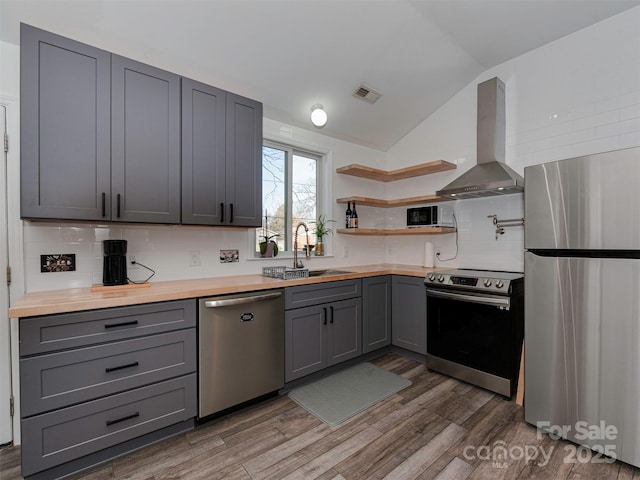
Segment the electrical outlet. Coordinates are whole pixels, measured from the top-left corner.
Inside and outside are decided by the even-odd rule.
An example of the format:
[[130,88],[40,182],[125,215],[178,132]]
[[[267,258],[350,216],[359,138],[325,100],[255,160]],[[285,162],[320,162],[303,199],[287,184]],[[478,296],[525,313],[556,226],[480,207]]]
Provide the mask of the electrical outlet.
[[190,252],[189,265],[192,266],[201,266],[200,251],[192,251]]
[[128,256],[129,262],[128,269],[138,269],[140,268],[138,264],[137,263],[138,259],[137,255],[133,254],[129,254]]

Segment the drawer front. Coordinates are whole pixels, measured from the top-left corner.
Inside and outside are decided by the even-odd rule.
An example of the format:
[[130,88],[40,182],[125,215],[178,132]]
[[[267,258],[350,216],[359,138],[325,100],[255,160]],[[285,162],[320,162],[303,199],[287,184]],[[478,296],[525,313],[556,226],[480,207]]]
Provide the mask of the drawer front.
[[27,476],[165,427],[195,417],[196,413],[196,378],[195,373],[182,377],[93,401],[22,420],[22,476]]
[[89,400],[190,373],[196,371],[196,335],[194,328],[118,342],[20,359],[21,393],[21,414],[25,417]]
[[130,306],[20,319],[20,355],[23,356],[95,344],[192,327],[196,326],[196,299],[185,300]]
[[361,296],[361,279],[356,279],[352,280],[346,280],[309,285],[285,288],[285,309],[290,309],[304,307],[352,298]]

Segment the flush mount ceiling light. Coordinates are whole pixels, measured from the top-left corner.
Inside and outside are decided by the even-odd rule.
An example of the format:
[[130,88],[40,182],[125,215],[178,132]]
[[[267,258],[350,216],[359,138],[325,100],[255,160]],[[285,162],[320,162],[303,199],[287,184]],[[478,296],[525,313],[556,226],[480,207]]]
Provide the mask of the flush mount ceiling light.
[[311,120],[314,126],[321,128],[326,124],[327,120],[327,114],[324,110],[322,104],[316,104],[311,107]]

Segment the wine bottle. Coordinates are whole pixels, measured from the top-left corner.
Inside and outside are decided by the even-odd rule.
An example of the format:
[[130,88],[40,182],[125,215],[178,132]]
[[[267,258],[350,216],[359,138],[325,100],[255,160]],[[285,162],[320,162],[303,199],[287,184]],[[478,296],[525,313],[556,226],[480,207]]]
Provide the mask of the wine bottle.
[[352,216],[351,204],[352,203],[348,202],[348,206],[345,215],[345,224],[346,228],[351,228],[351,214]]
[[356,209],[356,203],[354,200],[351,216],[351,228],[358,228],[358,217]]

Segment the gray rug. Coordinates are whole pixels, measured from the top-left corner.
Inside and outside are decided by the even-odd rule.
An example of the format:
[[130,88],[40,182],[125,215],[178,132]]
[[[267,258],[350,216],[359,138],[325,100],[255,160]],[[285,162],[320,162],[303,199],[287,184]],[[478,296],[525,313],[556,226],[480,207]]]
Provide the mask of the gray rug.
[[312,414],[328,425],[334,426],[363,411],[374,404],[411,385],[411,381],[369,363],[361,363],[306,385],[296,388],[289,392],[289,397]]

